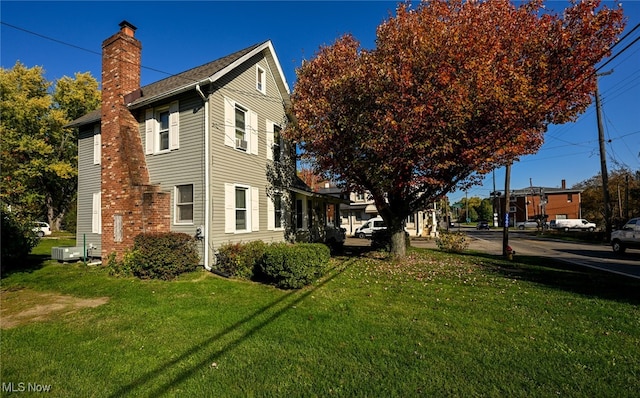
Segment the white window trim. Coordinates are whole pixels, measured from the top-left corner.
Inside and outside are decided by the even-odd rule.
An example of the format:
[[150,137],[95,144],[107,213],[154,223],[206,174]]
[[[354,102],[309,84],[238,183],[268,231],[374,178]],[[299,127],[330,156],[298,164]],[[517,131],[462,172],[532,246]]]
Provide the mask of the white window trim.
[[258,65],[256,65],[256,90],[262,93],[262,94],[266,94],[266,73],[265,69]]
[[[225,183],[225,233],[244,234],[259,231],[259,188],[249,186],[251,185]],[[246,228],[241,230],[236,229],[236,189],[246,189],[245,203],[246,219]]]
[[102,230],[101,219],[101,192],[96,192],[98,193],[93,193],[92,206],[92,233],[101,234]]
[[[194,225],[194,219],[193,221],[195,206],[194,202],[195,198],[194,185],[192,184],[182,184],[174,186],[174,225]],[[192,192],[192,202],[190,202],[192,209],[192,220],[188,221],[181,221],[178,219],[179,213],[179,205],[184,205],[189,203],[183,204],[179,202],[179,187],[183,187],[185,186],[191,186]]]
[[275,194],[280,196],[280,206],[281,204],[280,213],[280,227],[275,227],[275,215],[276,215],[274,198],[268,198],[267,204],[268,224],[268,230],[273,231],[284,231],[284,216],[283,195],[280,191]]
[[[224,97],[224,145],[233,148],[237,151],[249,154],[258,155],[258,114],[249,108],[227,97]],[[247,144],[246,150],[238,148],[236,144],[235,117],[235,112],[237,106],[246,112],[245,117],[245,140]]]
[[[162,154],[170,152],[173,150],[179,149],[179,132],[180,128],[179,124],[180,120],[179,105],[179,101],[174,101],[167,105],[155,108],[150,108],[145,111],[145,154]],[[158,117],[159,113],[169,110],[169,145],[168,149],[160,150],[159,147],[160,143],[159,136],[159,122]]]
[[96,165],[100,165],[101,163],[101,127],[100,125],[96,125],[95,127],[94,125],[93,146],[93,164]]

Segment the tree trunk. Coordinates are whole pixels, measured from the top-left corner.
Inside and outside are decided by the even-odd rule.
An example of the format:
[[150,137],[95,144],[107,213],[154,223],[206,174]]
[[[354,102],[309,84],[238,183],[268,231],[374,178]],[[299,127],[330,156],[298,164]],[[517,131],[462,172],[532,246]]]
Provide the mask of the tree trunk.
[[405,256],[406,254],[407,243],[404,229],[397,231],[392,231],[390,238],[391,239],[390,244],[390,252],[393,258],[400,258]]

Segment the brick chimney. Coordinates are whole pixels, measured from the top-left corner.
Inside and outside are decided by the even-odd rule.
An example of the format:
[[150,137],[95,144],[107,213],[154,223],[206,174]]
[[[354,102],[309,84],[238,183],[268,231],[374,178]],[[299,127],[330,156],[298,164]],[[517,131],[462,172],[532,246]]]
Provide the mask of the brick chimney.
[[561,181],[561,188],[564,190],[566,190],[566,181],[567,180],[563,179]]
[[140,89],[141,51],[141,43],[134,36],[136,27],[124,20],[120,25],[120,31],[102,42],[102,61],[101,150],[102,259],[114,252],[119,260],[124,251],[133,245],[133,239],[142,232],[161,231],[169,231],[170,207],[170,196],[149,185],[149,176],[138,121],[125,104],[125,96]]

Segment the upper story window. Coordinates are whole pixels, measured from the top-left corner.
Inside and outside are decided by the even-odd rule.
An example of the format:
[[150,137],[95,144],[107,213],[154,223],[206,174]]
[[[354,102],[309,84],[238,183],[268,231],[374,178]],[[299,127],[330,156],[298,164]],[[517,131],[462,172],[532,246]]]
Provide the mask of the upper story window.
[[167,106],[147,109],[145,115],[145,153],[150,154],[165,153],[179,148],[179,103],[176,101]]
[[246,151],[247,150],[246,129],[246,118],[247,110],[243,108],[236,104],[235,109],[235,136],[236,148]]
[[257,113],[237,103],[229,98],[224,97],[224,112],[225,116],[224,123],[224,141],[225,145],[247,153],[258,155],[258,135],[257,122],[258,118]]
[[168,109],[166,110],[157,112],[156,117],[158,124],[158,146],[157,151],[165,151],[169,149],[169,113]]
[[256,66],[256,89],[265,95],[266,91],[266,75],[264,70],[260,66]]
[[281,161],[283,154],[283,148],[284,144],[281,133],[282,129],[279,125],[271,121],[267,121],[267,159],[276,161],[277,162]]

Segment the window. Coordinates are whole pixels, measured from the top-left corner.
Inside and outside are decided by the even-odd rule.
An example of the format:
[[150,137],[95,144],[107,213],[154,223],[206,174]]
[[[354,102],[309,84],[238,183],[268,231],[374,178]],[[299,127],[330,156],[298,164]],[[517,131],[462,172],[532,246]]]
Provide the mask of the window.
[[167,106],[156,108],[147,109],[145,115],[145,154],[150,154],[165,153],[179,148],[179,103],[176,101]]
[[282,228],[282,196],[279,194],[275,196],[274,201],[274,224],[275,228]]
[[573,197],[572,193],[568,193],[567,196],[567,202],[570,203],[573,201]]
[[271,121],[267,120],[266,123],[266,149],[267,159],[272,160],[278,162],[281,160],[283,152],[283,141],[281,133],[282,129],[279,125]]
[[297,198],[296,203],[296,228],[298,229],[302,229],[303,227],[303,201]]
[[237,103],[229,98],[224,97],[224,141],[225,145],[231,147],[240,151],[257,155],[258,153],[258,117],[256,113]]
[[281,131],[281,127],[277,125],[274,125],[274,133],[273,154],[273,160],[277,162],[281,161],[281,148],[282,142]]
[[256,66],[256,89],[265,95],[266,91],[266,82],[265,71],[260,66]]
[[236,149],[247,150],[246,129],[246,110],[236,104],[235,109],[235,129]]
[[167,110],[165,111],[157,112],[156,118],[158,122],[158,146],[157,151],[164,151],[169,149],[169,111]]
[[364,193],[362,193],[358,192],[357,194],[356,192],[356,201],[364,201],[365,199]]
[[189,224],[193,223],[193,214],[194,204],[193,197],[194,199],[193,190],[193,185],[182,185],[180,186],[176,186],[175,195],[175,223],[180,224]]
[[236,231],[243,230],[247,230],[247,189],[243,188],[235,187],[235,227]]
[[225,183],[225,233],[245,233],[253,231],[259,231],[259,189],[255,187]]

